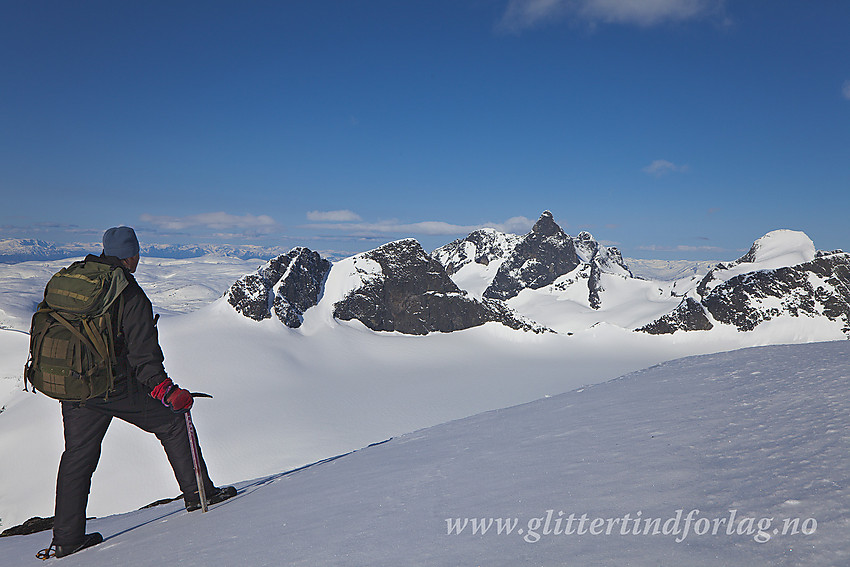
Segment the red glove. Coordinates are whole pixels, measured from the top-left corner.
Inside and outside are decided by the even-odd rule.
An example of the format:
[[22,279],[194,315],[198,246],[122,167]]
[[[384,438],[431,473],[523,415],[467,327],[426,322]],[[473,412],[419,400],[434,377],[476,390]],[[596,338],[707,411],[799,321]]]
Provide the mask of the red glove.
[[184,413],[190,410],[193,404],[193,398],[189,391],[181,388],[172,382],[170,378],[166,378],[152,390],[150,395],[154,398],[161,401],[165,405],[169,407],[174,413]]

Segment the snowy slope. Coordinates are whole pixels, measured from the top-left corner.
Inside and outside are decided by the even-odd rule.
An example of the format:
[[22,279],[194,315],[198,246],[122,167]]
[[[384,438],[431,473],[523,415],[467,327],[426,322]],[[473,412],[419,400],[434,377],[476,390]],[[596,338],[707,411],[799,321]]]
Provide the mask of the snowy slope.
[[664,281],[675,280],[691,276],[702,277],[720,262],[716,261],[661,260],[651,259],[623,258],[634,276],[650,280],[659,280]]
[[[515,407],[489,412],[412,433],[322,464],[239,484],[240,496],[203,514],[185,514],[179,503],[90,521],[88,529],[101,531],[107,540],[102,545],[63,560],[63,565],[142,567],[167,564],[186,566],[458,565],[625,566],[841,566],[850,563],[850,511],[847,408],[850,404],[849,342],[765,347],[676,360],[597,385]],[[33,553],[50,543],[50,532],[0,539],[0,553],[6,566],[34,564]],[[489,527],[486,533],[473,533],[473,522]]]
[[627,329],[634,329],[674,309],[682,299],[677,294],[695,286],[698,280],[691,278],[664,282],[644,280],[615,274],[602,273],[599,280],[605,291],[604,299],[597,309],[592,308],[589,301],[586,282],[589,277],[590,266],[584,265],[558,279],[551,285],[536,289],[526,289],[506,302],[510,307],[536,321],[562,333],[575,333],[584,331],[601,322]]

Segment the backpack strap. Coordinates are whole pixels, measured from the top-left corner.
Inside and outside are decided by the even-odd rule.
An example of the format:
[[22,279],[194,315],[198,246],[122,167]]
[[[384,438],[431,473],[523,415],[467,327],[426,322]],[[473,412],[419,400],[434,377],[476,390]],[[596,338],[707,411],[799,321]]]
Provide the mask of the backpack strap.
[[96,353],[103,358],[103,353],[84,335],[63,317],[53,310],[49,310],[49,314],[72,333],[76,337],[84,343],[91,351]]
[[[109,354],[101,338],[92,332],[90,325],[85,320],[81,320],[82,327],[86,331],[85,335],[68,322],[64,317],[52,310],[48,313],[72,333],[76,337],[88,348],[102,359],[107,368],[110,388],[114,382],[111,365],[109,358]],[[81,372],[82,368],[81,352],[77,351],[77,358],[78,372],[82,376]],[[83,401],[88,398],[92,397],[91,386],[87,379],[82,382],[87,385],[89,390]]]

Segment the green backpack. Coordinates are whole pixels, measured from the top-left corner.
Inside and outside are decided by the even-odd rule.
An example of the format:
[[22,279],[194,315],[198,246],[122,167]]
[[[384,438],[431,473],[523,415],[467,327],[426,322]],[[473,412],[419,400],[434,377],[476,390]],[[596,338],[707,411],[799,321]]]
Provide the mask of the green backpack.
[[[25,379],[37,390],[50,397],[57,399],[83,402],[90,398],[103,395],[113,388],[116,359],[113,331],[120,328],[120,316],[123,298],[121,293],[129,284],[122,268],[93,261],[79,261],[55,274],[47,284],[43,301],[39,304],[31,322],[29,359],[25,368]],[[111,308],[117,299],[120,303],[117,312]]]

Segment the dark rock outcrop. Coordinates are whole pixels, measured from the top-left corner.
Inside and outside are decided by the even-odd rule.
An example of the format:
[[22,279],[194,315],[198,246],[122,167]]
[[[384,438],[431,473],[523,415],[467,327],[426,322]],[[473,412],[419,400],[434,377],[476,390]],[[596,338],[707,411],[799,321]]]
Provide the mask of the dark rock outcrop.
[[509,257],[500,267],[490,285],[483,294],[485,298],[506,300],[516,296],[523,289],[538,289],[554,282],[557,278],[574,270],[581,262],[572,238],[566,234],[554,220],[551,212],[545,211],[534,225],[531,232],[526,235],[517,243]]
[[451,280],[443,266],[424,251],[419,243],[412,238],[390,243],[354,258],[354,263],[377,263],[379,270],[358,268],[363,283],[334,305],[334,317],[343,320],[357,319],[374,331],[395,331],[407,334],[422,335],[432,332],[450,332],[473,327],[495,321],[512,328],[540,332],[545,330],[524,320],[498,301],[479,301],[470,297]]
[[782,315],[819,317],[824,316],[831,320],[843,320],[845,332],[850,332],[850,255],[842,253],[818,256],[813,260],[796,266],[752,272],[736,276],[716,286],[702,299],[702,303],[716,321],[736,326],[739,331],[750,331],[759,324]]
[[581,259],[591,265],[587,284],[588,290],[588,301],[590,308],[599,309],[602,304],[602,294],[604,288],[602,284],[602,274],[611,273],[626,277],[633,277],[620,252],[616,247],[605,247],[598,243],[589,232],[583,231],[573,240]]
[[0,537],[6,537],[20,535],[28,535],[52,529],[54,525],[54,517],[50,517],[44,518],[36,516],[27,520],[22,524],[15,526],[9,528],[0,533]]
[[303,247],[296,247],[286,254],[276,257],[263,266],[254,274],[249,274],[237,280],[225,294],[227,300],[239,313],[258,321],[270,318],[273,313],[282,322],[289,327],[296,328],[301,325],[305,311],[318,303],[325,279],[330,269],[330,262],[315,252]]
[[651,334],[671,334],[678,330],[692,331],[697,330],[710,330],[714,326],[706,315],[703,306],[693,298],[685,297],[680,303],[675,310],[661,317],[655,321],[636,330],[641,331]]

